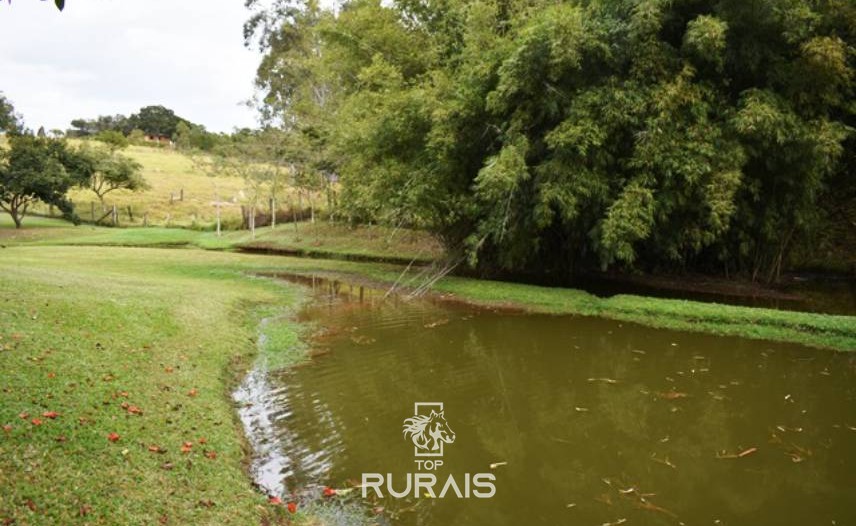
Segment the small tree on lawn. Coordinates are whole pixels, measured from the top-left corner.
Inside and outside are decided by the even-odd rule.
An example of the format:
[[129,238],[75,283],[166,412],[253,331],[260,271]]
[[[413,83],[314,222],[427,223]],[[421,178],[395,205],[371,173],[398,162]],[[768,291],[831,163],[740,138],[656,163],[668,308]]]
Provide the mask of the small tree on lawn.
[[45,138],[39,138],[28,135],[9,136],[9,148],[0,150],[0,208],[10,214],[17,228],[21,227],[23,218],[31,204],[37,200],[47,204],[57,206],[70,220],[75,218],[66,194],[71,187],[87,183],[94,169],[91,160],[77,152],[68,149],[64,142]]
[[102,149],[81,149],[81,154],[88,157],[93,168],[89,181],[89,187],[97,196],[103,208],[105,195],[115,190],[124,189],[134,191],[143,190],[150,188],[140,173],[142,167],[139,163],[128,157],[111,150],[106,151]]

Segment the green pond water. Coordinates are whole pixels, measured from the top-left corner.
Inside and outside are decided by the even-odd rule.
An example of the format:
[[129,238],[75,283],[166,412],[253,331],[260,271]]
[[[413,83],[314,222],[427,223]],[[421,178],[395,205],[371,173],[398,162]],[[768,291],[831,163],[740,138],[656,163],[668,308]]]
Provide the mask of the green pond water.
[[[380,523],[407,525],[619,525],[835,525],[856,524],[856,356],[789,345],[651,329],[602,319],[494,312],[444,302],[383,297],[383,292],[313,279],[316,299],[300,316],[317,327],[311,363],[287,371],[252,373],[236,396],[255,451],[253,470],[257,481],[267,492],[298,500],[312,487],[348,488],[360,482],[362,473],[392,474],[397,491],[404,488],[406,474],[418,472],[413,443],[401,433],[404,420],[413,416],[416,402],[440,402],[456,441],[444,446],[443,466],[433,472],[443,482],[451,474],[461,483],[466,473],[493,473],[497,492],[491,499],[459,499],[451,492],[444,498],[370,499],[365,508],[377,510]],[[358,487],[347,498],[359,496]]]

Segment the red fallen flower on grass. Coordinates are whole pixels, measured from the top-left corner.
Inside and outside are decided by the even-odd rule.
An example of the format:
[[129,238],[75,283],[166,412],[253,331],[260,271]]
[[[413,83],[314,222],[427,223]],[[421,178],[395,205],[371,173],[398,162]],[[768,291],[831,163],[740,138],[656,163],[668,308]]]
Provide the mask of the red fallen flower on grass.
[[43,412],[42,416],[46,418],[54,419],[61,415],[54,411],[45,411],[47,412]]
[[335,489],[329,487],[325,487],[323,491],[323,495],[328,497],[330,496],[334,496],[338,493]]
[[188,396],[193,397],[197,396],[198,392],[197,389],[194,388],[187,392],[187,394]]
[[8,424],[3,426],[3,430],[8,433],[9,432],[11,432],[13,428],[12,426]]
[[193,444],[192,442],[184,442],[181,448],[181,452],[184,453],[188,453],[192,450]]
[[277,505],[282,504],[282,501],[280,497],[275,496],[271,496],[268,501],[272,504]]
[[293,514],[296,513],[297,509],[297,504],[293,502],[289,502],[287,505],[287,508],[289,512]]
[[112,432],[108,434],[107,439],[112,442],[116,442],[120,439],[120,435],[114,432]]
[[20,419],[25,419],[29,418],[29,414],[25,412],[23,412],[18,415]]
[[38,426],[42,425],[42,420],[41,420],[37,418],[33,418],[31,421],[31,422],[34,426]]

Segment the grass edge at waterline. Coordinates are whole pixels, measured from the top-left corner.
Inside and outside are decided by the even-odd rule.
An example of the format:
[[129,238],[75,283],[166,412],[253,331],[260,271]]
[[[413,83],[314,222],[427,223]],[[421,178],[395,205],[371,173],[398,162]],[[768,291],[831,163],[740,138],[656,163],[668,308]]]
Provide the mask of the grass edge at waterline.
[[[10,372],[0,388],[0,518],[21,524],[140,523],[216,524],[285,523],[290,519],[312,521],[311,510],[300,507],[294,516],[283,506],[274,505],[253,487],[246,470],[247,444],[230,394],[259,355],[283,344],[292,351],[276,356],[276,366],[288,366],[305,358],[305,348],[295,345],[299,326],[289,315],[300,305],[303,289],[250,275],[247,270],[268,263],[264,257],[205,251],[74,247],[23,247],[0,250],[0,354],[0,369]],[[260,329],[271,339],[264,350],[258,338]],[[260,327],[261,318],[275,319],[275,326]]]

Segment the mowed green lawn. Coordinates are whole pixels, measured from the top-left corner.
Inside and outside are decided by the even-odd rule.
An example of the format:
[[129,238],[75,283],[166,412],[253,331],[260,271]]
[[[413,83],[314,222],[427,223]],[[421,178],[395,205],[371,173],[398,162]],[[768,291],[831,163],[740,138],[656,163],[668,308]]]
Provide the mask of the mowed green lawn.
[[444,250],[434,237],[423,231],[376,226],[352,226],[324,221],[279,224],[276,228],[265,227],[257,229],[255,237],[247,230],[223,230],[220,237],[212,230],[196,230],[180,228],[150,227],[113,228],[83,224],[76,226],[60,219],[31,216],[25,217],[23,229],[15,229],[8,214],[0,214],[0,245],[13,246],[24,244],[56,245],[143,246],[178,247],[191,246],[207,249],[226,249],[243,248],[335,259],[413,260],[423,263],[441,258]]
[[[281,506],[276,510],[252,487],[243,465],[247,458],[240,425],[230,395],[256,351],[256,330],[261,317],[291,309],[299,299],[298,288],[244,274],[248,270],[265,267],[270,258],[207,251],[78,247],[14,247],[0,251],[0,524],[258,524],[268,513],[285,514]],[[276,330],[283,338],[294,338],[293,327]]]

